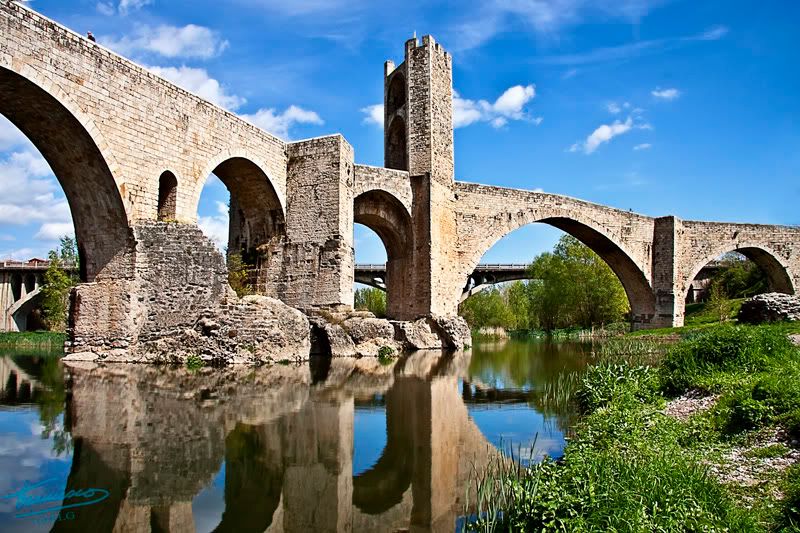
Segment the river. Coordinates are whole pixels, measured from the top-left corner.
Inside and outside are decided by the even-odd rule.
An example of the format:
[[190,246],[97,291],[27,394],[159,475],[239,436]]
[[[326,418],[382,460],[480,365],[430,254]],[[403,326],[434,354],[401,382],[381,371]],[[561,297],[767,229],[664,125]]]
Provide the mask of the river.
[[590,353],[589,345],[528,340],[478,342],[470,351],[459,353],[419,352],[385,364],[375,359],[313,359],[309,365],[196,370],[138,365],[63,364],[55,355],[0,353],[0,484],[0,531],[398,531],[453,531],[465,505],[466,488],[498,448],[524,462],[560,456],[576,413],[567,398]]

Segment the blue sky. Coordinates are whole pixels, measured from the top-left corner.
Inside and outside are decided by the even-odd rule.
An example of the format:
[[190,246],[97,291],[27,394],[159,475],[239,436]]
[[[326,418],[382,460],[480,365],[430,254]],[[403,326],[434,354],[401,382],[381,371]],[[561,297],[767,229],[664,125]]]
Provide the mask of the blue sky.
[[[727,0],[501,0],[442,2],[343,0],[278,1],[274,0],[179,1],[153,0],[34,0],[27,5],[79,32],[92,31],[102,43],[288,140],[340,131],[355,148],[357,163],[382,165],[382,134],[371,113],[382,100],[383,60],[402,61],[403,42],[414,34],[432,34],[454,56],[456,171],[457,179],[564,194],[656,216],[674,214],[684,218],[800,225],[800,73],[796,32],[800,3]],[[0,258],[43,256],[59,234],[70,229],[69,214],[59,187],[38,155],[6,122],[0,122]],[[534,224],[512,234],[488,252],[485,261],[524,262],[551,246],[560,232]],[[198,210],[203,228],[219,240],[226,233],[226,190],[218,180],[210,179]],[[382,261],[385,255],[378,238],[361,227],[356,232],[357,262]]]

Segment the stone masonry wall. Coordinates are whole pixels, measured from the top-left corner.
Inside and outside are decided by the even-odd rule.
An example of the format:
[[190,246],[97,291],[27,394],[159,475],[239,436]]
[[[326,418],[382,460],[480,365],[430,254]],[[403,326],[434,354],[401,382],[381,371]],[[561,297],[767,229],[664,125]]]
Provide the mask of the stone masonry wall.
[[[186,222],[196,221],[197,203],[204,183],[213,169],[228,158],[238,156],[252,160],[270,177],[280,197],[286,197],[286,154],[284,142],[224,110],[168,82],[138,65],[75,33],[17,3],[0,0],[0,79],[4,76],[1,69],[8,69],[21,75],[46,90],[75,115],[94,138],[110,169],[131,219],[157,219],[159,176],[166,170],[173,171],[178,181],[176,201],[177,219]],[[34,142],[45,142],[49,132],[42,128]]]

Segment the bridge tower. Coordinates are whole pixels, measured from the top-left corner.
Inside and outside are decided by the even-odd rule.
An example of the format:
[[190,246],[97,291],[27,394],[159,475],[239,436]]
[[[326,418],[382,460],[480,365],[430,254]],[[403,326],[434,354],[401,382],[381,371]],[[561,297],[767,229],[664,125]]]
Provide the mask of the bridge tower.
[[384,66],[384,129],[385,167],[408,171],[412,177],[429,173],[433,179],[443,185],[452,186],[454,172],[452,110],[452,56],[429,35],[423,37],[421,46],[416,37],[405,42],[405,61],[396,67],[392,61],[387,61]]
[[405,277],[406,292],[403,319],[433,315],[446,316],[456,313],[458,302],[447,288],[453,286],[453,281],[448,278],[454,276],[456,232],[454,209],[454,166],[452,56],[430,36],[426,34],[420,43],[416,37],[405,42],[404,61],[396,66],[391,60],[384,63],[384,129],[385,167],[409,171],[413,195],[412,216],[413,239],[410,262]]

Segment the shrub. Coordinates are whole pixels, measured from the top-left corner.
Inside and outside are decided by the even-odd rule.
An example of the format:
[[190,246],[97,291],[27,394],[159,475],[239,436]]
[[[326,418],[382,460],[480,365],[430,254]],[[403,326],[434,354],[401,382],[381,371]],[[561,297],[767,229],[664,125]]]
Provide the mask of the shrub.
[[203,367],[205,363],[199,355],[195,354],[191,354],[186,358],[185,366],[191,371],[195,371]]
[[639,402],[651,403],[655,400],[658,385],[656,372],[649,366],[629,366],[625,364],[615,364],[604,362],[588,367],[576,396],[583,412],[590,412],[614,402],[629,399]]
[[783,503],[783,524],[787,531],[796,531],[800,530],[800,464],[795,464],[788,470],[783,489],[784,489],[785,497]]
[[775,328],[725,325],[717,327],[687,338],[669,351],[662,363],[660,375],[663,390],[668,394],[679,394],[693,387],[703,388],[705,378],[718,371],[731,371],[749,373],[763,370],[773,361],[790,357],[795,353],[795,349],[784,333]]
[[378,351],[378,358],[381,359],[386,359],[391,358],[394,354],[394,350],[392,347],[388,346],[381,346]]

